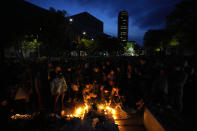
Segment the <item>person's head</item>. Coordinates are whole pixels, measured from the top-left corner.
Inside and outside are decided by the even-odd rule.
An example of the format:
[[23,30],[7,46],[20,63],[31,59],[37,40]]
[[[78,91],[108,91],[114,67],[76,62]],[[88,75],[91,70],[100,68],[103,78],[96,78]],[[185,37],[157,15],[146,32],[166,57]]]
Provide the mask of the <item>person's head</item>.
[[109,60],[108,62],[107,60],[106,65],[109,66],[110,64]]
[[176,71],[180,71],[181,69],[181,67],[179,66],[174,66],[174,70]]
[[55,72],[58,73],[61,71],[61,67],[60,66],[56,66]]
[[93,82],[94,84],[98,84],[98,80],[96,78]]
[[114,69],[113,71],[112,69],[110,72],[110,75],[114,75],[115,73]]
[[90,88],[90,84],[86,84],[85,87],[89,89]]
[[104,65],[102,65],[102,69],[105,70],[106,68],[106,66]]
[[181,66],[180,62],[175,62],[177,63],[174,63],[173,67],[175,71],[180,71],[181,70]]
[[127,68],[128,68],[129,71],[132,71],[132,66],[129,64]]
[[120,67],[117,67],[117,71],[120,72],[121,72],[121,71]]
[[66,71],[71,72],[72,68],[70,67],[66,69],[68,70]]
[[142,74],[139,70],[138,75],[138,76],[142,76]]
[[84,68],[87,69],[89,68],[89,63],[85,63]]
[[52,63],[48,63],[48,71],[54,71],[54,67]]
[[114,84],[115,84],[113,80],[109,80],[109,84],[110,86],[114,86]]
[[160,69],[160,75],[163,76],[165,72],[164,73],[164,69]]
[[48,67],[51,68],[53,67],[53,64],[52,63],[48,63]]
[[31,68],[30,67],[26,67],[25,70],[28,74],[29,73],[31,72]]
[[144,65],[145,64],[145,60],[143,59],[140,60],[140,65]]
[[92,70],[97,73],[99,72],[99,68],[97,67],[96,67]]
[[100,90],[101,91],[105,90],[104,89],[104,85],[101,85]]

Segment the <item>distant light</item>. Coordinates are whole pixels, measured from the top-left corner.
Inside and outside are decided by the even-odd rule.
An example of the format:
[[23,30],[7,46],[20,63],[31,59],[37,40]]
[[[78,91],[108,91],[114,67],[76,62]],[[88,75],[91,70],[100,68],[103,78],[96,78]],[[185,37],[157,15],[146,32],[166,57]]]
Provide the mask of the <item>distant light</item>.
[[71,18],[68,20],[71,22],[73,22],[73,19]]
[[93,37],[92,40],[94,40]]
[[156,52],[160,52],[162,50],[160,48],[156,48],[155,50]]
[[86,32],[81,33],[84,35],[86,35]]

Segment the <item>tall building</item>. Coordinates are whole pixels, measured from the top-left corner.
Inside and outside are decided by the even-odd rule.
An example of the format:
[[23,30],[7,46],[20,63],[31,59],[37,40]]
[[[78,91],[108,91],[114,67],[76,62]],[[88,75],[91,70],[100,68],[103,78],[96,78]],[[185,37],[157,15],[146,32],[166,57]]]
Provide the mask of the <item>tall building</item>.
[[118,39],[122,42],[120,43],[126,44],[128,40],[128,20],[129,16],[128,18],[128,12],[124,11],[120,11],[122,12],[119,12],[118,19]]

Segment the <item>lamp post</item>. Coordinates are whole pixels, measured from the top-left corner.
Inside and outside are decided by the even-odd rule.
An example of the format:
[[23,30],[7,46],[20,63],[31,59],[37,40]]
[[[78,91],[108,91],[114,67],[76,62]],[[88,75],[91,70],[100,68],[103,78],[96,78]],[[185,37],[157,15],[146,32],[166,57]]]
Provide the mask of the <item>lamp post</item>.
[[86,32],[85,31],[81,34],[86,35]]
[[86,34],[85,30],[83,33],[82,31],[83,38],[85,38]]
[[[40,60],[40,53],[38,40],[38,33],[37,36],[37,47],[38,57]],[[43,28],[40,28],[40,32],[42,29]]]
[[38,41],[38,33],[37,36],[37,46],[38,58],[40,58],[39,46]]

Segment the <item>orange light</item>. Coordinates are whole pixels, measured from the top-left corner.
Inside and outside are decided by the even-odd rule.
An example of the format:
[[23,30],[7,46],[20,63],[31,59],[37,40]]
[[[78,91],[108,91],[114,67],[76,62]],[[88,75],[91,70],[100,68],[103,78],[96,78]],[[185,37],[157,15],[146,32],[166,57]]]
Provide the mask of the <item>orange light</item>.
[[61,112],[61,116],[64,116],[65,115],[65,111],[63,109]]
[[116,110],[112,108],[106,104],[107,105],[102,105],[102,104],[98,106],[99,108],[99,110],[103,110],[105,115],[110,115],[111,114],[113,118],[113,119],[117,119],[116,112]]
[[31,119],[33,117],[31,115],[27,114],[22,115],[20,114],[16,114],[12,116],[11,115],[11,119],[16,119],[14,120],[19,119]]
[[108,93],[110,91],[106,90],[105,89],[105,93]]
[[[112,116],[113,119],[117,119],[116,110],[116,109],[109,106],[111,104],[107,103],[105,104],[101,104],[97,105],[98,107],[98,111],[102,111],[105,115],[110,116]],[[83,119],[85,115],[88,111],[89,109],[89,105],[85,104],[84,106],[77,107],[74,112],[73,114],[66,115],[66,116],[71,118],[73,117],[77,117]],[[65,113],[65,112],[62,111],[62,113],[66,114]]]

